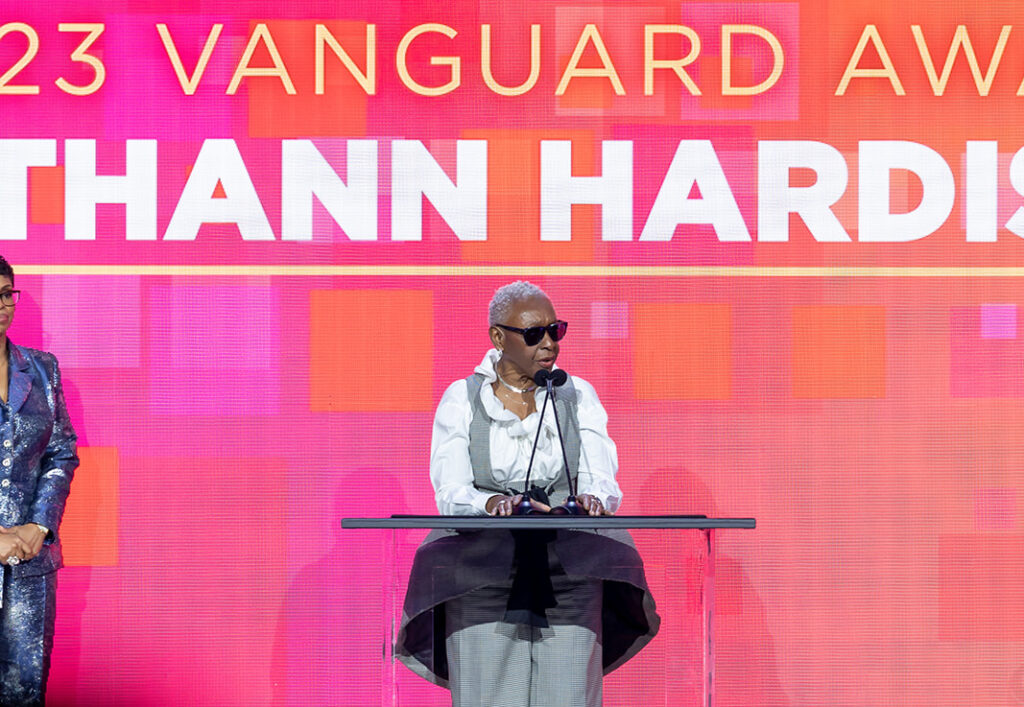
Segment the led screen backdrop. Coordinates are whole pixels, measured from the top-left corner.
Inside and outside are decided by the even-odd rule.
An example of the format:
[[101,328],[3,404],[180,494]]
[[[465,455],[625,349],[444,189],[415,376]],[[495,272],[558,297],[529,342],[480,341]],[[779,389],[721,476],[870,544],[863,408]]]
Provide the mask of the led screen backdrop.
[[[68,565],[62,572],[50,695],[54,705],[368,705],[379,695],[382,537],[339,529],[341,516],[435,512],[426,468],[433,408],[447,384],[468,374],[486,351],[486,304],[497,285],[527,277],[546,289],[570,328],[559,364],[597,386],[619,449],[625,512],[756,516],[757,531],[719,534],[718,703],[728,705],[1024,704],[1024,534],[1021,523],[1024,405],[1024,151],[1024,13],[1016,2],[422,2],[0,1],[0,247],[24,292],[11,340],[58,354],[83,457],[63,527]],[[607,704],[685,704],[693,696],[664,676],[686,673],[689,607],[672,600],[689,567],[687,541],[645,535],[641,541],[666,628],[644,654],[607,680]],[[444,704],[445,692],[402,675],[414,705]]]

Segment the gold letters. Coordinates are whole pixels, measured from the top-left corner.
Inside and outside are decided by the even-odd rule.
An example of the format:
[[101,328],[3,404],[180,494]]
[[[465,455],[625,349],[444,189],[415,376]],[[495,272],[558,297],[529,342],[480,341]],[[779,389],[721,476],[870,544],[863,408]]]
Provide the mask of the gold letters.
[[[684,67],[694,62],[699,55],[701,47],[700,38],[692,28],[680,25],[645,25],[644,70],[644,94],[649,96],[654,94],[654,69],[670,69],[676,74],[692,95],[701,95],[700,89],[686,71]],[[690,45],[690,52],[682,59],[660,60],[654,58],[654,39],[657,34],[677,34],[686,37]]]
[[[278,77],[289,96],[297,93],[268,28],[265,23],[258,23],[252,33],[248,43],[239,62],[226,92],[229,96],[235,94],[242,79],[248,76],[259,76]],[[250,67],[249,63],[259,41],[263,41],[274,65],[273,67]]]
[[217,23],[212,26],[191,77],[187,77],[181,58],[165,24],[159,23],[156,26],[166,52],[184,93],[189,96],[194,94],[203,75],[213,50],[223,29],[223,24]]
[[[563,73],[555,92],[556,97],[564,94],[570,81],[577,77],[595,77],[608,79],[617,95],[626,95],[624,89],[599,32],[595,24],[587,24],[580,36],[573,53]],[[603,68],[579,68],[578,64],[588,43],[593,43],[601,61]]]
[[434,87],[425,86],[415,81],[408,72],[407,61],[407,55],[408,49],[414,39],[424,33],[433,32],[442,34],[451,39],[457,35],[457,31],[446,25],[435,23],[428,23],[419,25],[409,30],[403,37],[398,46],[396,54],[396,65],[399,76],[404,84],[415,93],[426,96],[439,96],[453,91],[460,85],[461,79],[460,69],[461,61],[459,57],[443,56],[439,57],[435,56],[430,59],[431,65],[447,65],[451,67],[450,80],[444,84]]
[[315,63],[315,94],[322,95],[325,91],[324,64],[324,48],[325,44],[329,46],[336,57],[340,59],[342,63],[368,95],[374,95],[376,91],[376,24],[366,24],[366,73],[361,72],[345,49],[340,46],[335,38],[323,24],[316,24]]
[[538,80],[540,73],[541,50],[540,46],[541,26],[537,24],[531,24],[531,33],[530,72],[526,81],[518,86],[510,87],[499,84],[495,79],[492,72],[491,41],[491,27],[488,23],[481,26],[481,71],[486,85],[495,93],[505,96],[514,96],[524,94],[531,90]]
[[[753,25],[722,25],[721,30],[721,47],[722,61],[721,84],[722,95],[729,95],[748,96],[763,93],[772,87],[778,80],[782,73],[784,61],[784,53],[780,42],[772,33],[761,27]],[[768,77],[760,83],[753,86],[744,87],[732,85],[731,61],[732,57],[732,34],[748,34],[762,38],[769,44],[773,54],[773,67]]]

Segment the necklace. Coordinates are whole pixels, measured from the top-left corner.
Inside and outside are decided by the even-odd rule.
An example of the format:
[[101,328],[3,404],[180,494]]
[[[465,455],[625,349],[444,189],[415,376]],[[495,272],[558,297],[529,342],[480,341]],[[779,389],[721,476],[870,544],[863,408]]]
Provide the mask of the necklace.
[[501,375],[495,366],[495,372],[498,379],[505,387],[514,392],[519,394],[523,394],[534,391],[537,386],[535,385],[525,388],[518,388],[508,383]]

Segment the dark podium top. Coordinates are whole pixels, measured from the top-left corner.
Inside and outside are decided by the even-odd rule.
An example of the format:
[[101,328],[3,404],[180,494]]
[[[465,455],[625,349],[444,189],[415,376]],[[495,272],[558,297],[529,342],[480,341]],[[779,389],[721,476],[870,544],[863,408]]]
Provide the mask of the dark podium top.
[[344,518],[341,522],[344,529],[412,529],[416,528],[470,530],[497,529],[715,529],[723,528],[753,529],[757,526],[755,518],[708,518],[704,516],[684,515],[649,516],[559,516],[541,515],[498,517],[484,516],[393,515],[389,518]]

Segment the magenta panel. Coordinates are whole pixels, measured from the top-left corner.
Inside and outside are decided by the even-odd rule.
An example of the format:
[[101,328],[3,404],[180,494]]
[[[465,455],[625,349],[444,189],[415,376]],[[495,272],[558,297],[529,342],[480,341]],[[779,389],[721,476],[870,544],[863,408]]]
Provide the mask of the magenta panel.
[[136,276],[116,277],[74,277],[46,276],[42,278],[41,308],[45,347],[57,354],[62,365],[68,367],[93,368],[137,368],[140,364],[141,337],[142,329],[140,320],[141,300],[141,278]]
[[629,337],[629,304],[625,302],[598,302],[591,303],[591,337],[598,339],[624,339]]
[[[618,449],[624,514],[695,513],[758,518],[756,532],[718,534],[716,699],[719,706],[830,705],[1000,705],[1023,702],[1024,576],[1019,498],[1024,486],[1024,339],[1019,335],[1024,229],[1012,220],[1021,207],[1019,70],[1024,50],[1012,3],[698,2],[305,1],[231,0],[5,2],[0,29],[0,132],[0,253],[14,264],[22,294],[10,338],[59,356],[70,415],[88,458],[71,493],[86,505],[68,531],[85,526],[94,505],[118,509],[101,557],[80,536],[61,575],[49,702],[59,707],[182,705],[368,706],[380,702],[384,534],[341,532],[339,518],[436,511],[428,474],[433,405],[451,382],[469,375],[488,349],[487,304],[496,287],[522,277],[542,286],[569,327],[558,365],[595,385]],[[606,679],[605,705],[686,707],[699,701],[699,537],[636,534],[665,624],[648,650]],[[839,155],[819,179],[847,185],[840,198],[800,208],[841,222],[850,241],[821,242],[790,212],[788,241],[760,242],[760,212],[787,187],[813,187],[807,168],[792,169],[786,185],[761,185],[758,144],[765,140],[821,143]],[[316,198],[288,204],[288,186],[309,195],[312,164],[282,170],[283,139],[308,139],[345,182],[352,139],[375,141],[377,239],[355,243]],[[572,204],[569,241],[541,241],[541,140],[571,140],[573,177],[602,176],[613,167],[631,171],[604,205]],[[708,141],[751,240],[722,241],[708,199],[711,180],[682,163],[690,183],[666,186],[666,175],[681,142]],[[645,31],[651,25],[686,26],[700,36],[701,52],[687,68],[703,93],[693,97],[669,68],[656,70],[653,96],[645,93]],[[910,28],[918,24],[939,74],[958,25],[967,31],[982,74],[994,68],[986,97],[959,49],[941,96],[929,79]],[[859,75],[837,96],[842,76],[867,26],[876,27],[905,93],[884,76]],[[928,169],[861,174],[863,147],[874,140],[897,140],[933,160]],[[770,33],[785,52],[779,81],[754,97],[722,95],[722,31],[739,27],[733,46],[734,85],[751,85],[771,73]],[[214,23],[225,26],[194,95],[184,94],[155,26],[166,23],[189,74]],[[540,25],[538,81],[523,95],[504,97],[488,86],[481,63],[484,24],[491,26],[494,81],[510,87],[531,76],[530,26]],[[374,315],[343,311],[311,331],[313,292],[364,291]],[[422,240],[398,241],[392,211],[397,183],[421,192]],[[591,73],[605,62],[591,41],[564,96],[555,93],[583,32],[600,37],[625,93]],[[912,239],[896,218],[941,193],[944,173],[954,180],[932,232]],[[666,242],[640,238],[657,200],[694,209]],[[328,27],[372,86],[366,90],[328,47],[318,94],[316,24]],[[98,179],[70,180],[68,139],[96,140]],[[102,181],[125,172],[128,139],[156,140],[157,156],[132,183]],[[446,178],[432,181],[396,157],[395,140],[420,140]],[[448,694],[399,669],[399,691],[408,706],[445,705]],[[629,186],[632,231],[605,240],[603,210]],[[795,312],[884,312],[884,327],[820,316],[794,337]],[[895,220],[879,242],[861,242],[858,225],[885,205]],[[95,239],[76,239],[63,224],[96,202]],[[967,174],[968,141],[996,142],[994,163]],[[890,203],[861,203],[861,179],[891,181]],[[632,164],[603,165],[603,141],[630,141]],[[459,140],[487,140],[487,163],[459,164]],[[386,299],[391,291],[414,291],[431,305],[414,316]],[[312,240],[285,240],[282,224],[288,215],[311,219]],[[728,311],[728,336],[693,325],[701,311]],[[325,369],[344,405],[313,411]],[[71,95],[56,80],[84,87],[97,75],[87,56],[101,61],[106,79],[90,95]],[[128,238],[130,213],[156,219],[155,239]],[[445,25],[407,43],[407,73],[398,69],[402,37],[420,25]],[[653,56],[682,57],[686,43],[663,35]],[[968,242],[967,210],[996,229]],[[480,242],[461,241],[457,216],[487,232]],[[998,68],[991,59],[1003,24],[1014,26]],[[103,24],[93,47],[76,52],[88,31],[67,24]],[[419,536],[398,539],[398,563],[409,562]],[[861,70],[882,65],[873,44],[859,61]],[[637,312],[674,312],[639,329]]]
[[981,339],[1016,339],[1017,333],[1018,314],[1016,305],[988,304],[981,306]]
[[[991,322],[991,309],[958,307],[951,310],[950,331],[950,389],[953,397],[983,398],[988,397],[1019,397],[1024,394],[1024,378],[1021,374],[1020,360],[1024,352],[1024,344],[1015,338],[983,336],[988,331],[999,330],[998,325]],[[990,321],[986,325],[986,315]]]
[[[276,365],[280,355],[277,321],[280,316],[277,291],[268,287],[183,285],[175,287],[154,287],[148,294],[150,389],[150,408],[153,413],[179,416],[206,415],[275,415],[280,402],[280,373]],[[195,316],[202,316],[202,324],[197,326]],[[151,375],[156,370],[164,371],[159,375]]]

